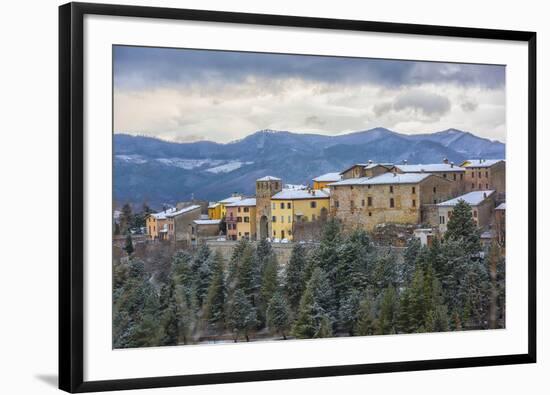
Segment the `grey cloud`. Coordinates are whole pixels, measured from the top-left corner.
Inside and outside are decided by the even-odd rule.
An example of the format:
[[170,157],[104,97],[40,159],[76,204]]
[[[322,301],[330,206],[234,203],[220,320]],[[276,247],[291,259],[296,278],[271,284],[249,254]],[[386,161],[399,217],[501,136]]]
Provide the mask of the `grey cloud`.
[[476,110],[478,106],[478,103],[474,101],[466,101],[462,103],[461,102],[461,107],[464,112],[472,112]]
[[365,83],[388,87],[396,87],[429,83],[452,83],[493,88],[504,86],[504,66],[491,65],[457,64],[398,60],[280,54],[221,51],[139,47],[116,46],[114,52],[114,79],[116,88],[143,89],[180,84],[193,84],[206,82],[219,85],[224,83],[241,82],[250,77],[279,78],[297,78],[310,81],[347,84]]
[[393,109],[393,104],[390,102],[384,102],[382,103],[378,103],[374,105],[373,110],[376,116],[380,117],[381,116],[386,114],[391,111],[392,107]]
[[305,124],[310,126],[314,126],[321,127],[325,125],[327,123],[319,117],[314,115],[310,116],[305,119]]
[[406,109],[412,109],[423,113],[428,116],[440,116],[449,112],[451,108],[451,104],[448,98],[440,95],[419,90],[415,90],[411,91],[408,91],[397,97],[392,107],[397,111],[400,111]]

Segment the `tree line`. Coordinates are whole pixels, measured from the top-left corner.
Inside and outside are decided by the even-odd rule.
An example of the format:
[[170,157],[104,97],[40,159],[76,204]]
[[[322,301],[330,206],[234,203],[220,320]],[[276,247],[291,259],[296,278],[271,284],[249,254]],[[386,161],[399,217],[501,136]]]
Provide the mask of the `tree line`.
[[335,336],[414,333],[495,328],[504,326],[504,258],[496,243],[486,255],[481,254],[480,238],[467,203],[460,203],[455,209],[444,238],[434,240],[430,247],[422,247],[417,239],[411,238],[400,260],[394,250],[375,248],[367,232],[357,229],[345,234],[336,220],[330,219],[326,222],[319,245],[312,247],[296,243],[293,247],[289,263],[283,267],[278,262],[269,242],[262,240],[254,244],[243,240],[236,245],[229,260],[225,262],[220,252],[213,253],[207,245],[201,245],[195,252],[179,251],[173,257],[168,278],[160,287],[153,285],[140,260],[130,258],[129,263],[115,265],[114,278],[113,340],[115,348],[186,344],[215,339],[250,340],[254,338],[319,338]]

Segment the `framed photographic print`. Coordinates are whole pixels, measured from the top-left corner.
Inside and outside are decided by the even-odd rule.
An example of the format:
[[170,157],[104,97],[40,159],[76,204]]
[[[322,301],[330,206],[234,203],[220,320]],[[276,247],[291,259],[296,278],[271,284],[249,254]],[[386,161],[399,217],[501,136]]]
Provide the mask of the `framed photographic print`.
[[528,32],[99,4],[73,3],[60,6],[59,60],[60,102],[60,301],[59,358],[60,389],[80,392],[528,363],[536,361],[536,183],[536,33]]

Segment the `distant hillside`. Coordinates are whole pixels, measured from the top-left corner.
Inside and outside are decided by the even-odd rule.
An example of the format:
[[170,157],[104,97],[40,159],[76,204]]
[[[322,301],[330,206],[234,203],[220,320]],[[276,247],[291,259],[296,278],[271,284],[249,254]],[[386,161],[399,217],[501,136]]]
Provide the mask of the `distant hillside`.
[[313,177],[327,172],[338,171],[354,163],[368,161],[422,163],[439,163],[445,157],[457,164],[468,158],[505,158],[505,144],[478,137],[468,132],[452,129],[430,134],[405,135],[382,128],[378,128],[338,136],[327,136],[266,130],[257,132],[237,141],[225,144],[211,142],[175,143],[159,140],[154,138],[115,134],[114,139],[114,200],[119,204],[127,201],[136,204],[147,202],[154,207],[194,198],[208,200],[218,200],[234,192],[253,194],[256,179],[265,175],[281,176],[285,183],[308,184]]

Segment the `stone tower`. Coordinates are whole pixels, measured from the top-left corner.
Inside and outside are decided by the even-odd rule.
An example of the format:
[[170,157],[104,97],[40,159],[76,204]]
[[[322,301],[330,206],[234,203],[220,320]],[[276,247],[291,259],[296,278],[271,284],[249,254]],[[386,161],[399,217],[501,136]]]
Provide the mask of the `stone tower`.
[[271,197],[282,190],[282,180],[278,177],[267,176],[256,180],[256,233],[258,240],[268,237],[272,237],[271,214]]

